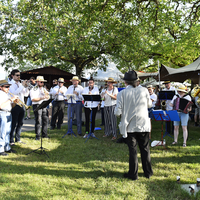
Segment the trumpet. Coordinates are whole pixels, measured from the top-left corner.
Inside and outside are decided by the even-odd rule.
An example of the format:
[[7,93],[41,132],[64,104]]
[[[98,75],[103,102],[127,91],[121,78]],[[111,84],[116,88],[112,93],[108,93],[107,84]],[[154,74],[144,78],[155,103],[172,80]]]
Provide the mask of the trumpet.
[[[13,104],[14,103],[20,106],[21,107],[23,107],[24,106],[27,111],[31,106],[28,106],[24,103],[18,98],[15,100],[14,100]],[[16,96],[12,93],[10,92],[9,92],[7,93],[12,97]]]

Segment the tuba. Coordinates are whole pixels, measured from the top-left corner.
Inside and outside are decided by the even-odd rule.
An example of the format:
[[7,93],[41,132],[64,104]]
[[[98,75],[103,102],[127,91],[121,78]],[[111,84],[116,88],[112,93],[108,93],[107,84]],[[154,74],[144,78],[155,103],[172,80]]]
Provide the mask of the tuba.
[[200,96],[199,92],[200,94],[200,86],[197,86],[193,88],[191,92],[191,96],[195,98],[196,96]]

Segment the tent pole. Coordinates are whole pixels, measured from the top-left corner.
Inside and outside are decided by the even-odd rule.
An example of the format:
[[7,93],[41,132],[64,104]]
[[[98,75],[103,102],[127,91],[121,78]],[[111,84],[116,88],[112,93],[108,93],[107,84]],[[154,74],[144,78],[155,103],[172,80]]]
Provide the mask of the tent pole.
[[159,89],[161,89],[160,78],[160,74],[159,63],[159,59],[158,62],[158,72],[159,84]]

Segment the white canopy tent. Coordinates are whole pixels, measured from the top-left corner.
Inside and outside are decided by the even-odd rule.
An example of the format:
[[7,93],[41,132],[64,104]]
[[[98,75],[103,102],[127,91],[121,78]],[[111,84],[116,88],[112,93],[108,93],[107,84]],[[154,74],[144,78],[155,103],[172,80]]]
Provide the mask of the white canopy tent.
[[96,74],[96,75],[93,76],[94,80],[99,81],[104,81],[108,79],[110,77],[114,78],[115,80],[115,81],[119,82],[121,80],[120,77],[121,76],[123,76],[123,73],[118,70],[116,66],[112,61],[110,64],[109,62],[107,69],[106,67],[106,71],[102,70],[99,69]]

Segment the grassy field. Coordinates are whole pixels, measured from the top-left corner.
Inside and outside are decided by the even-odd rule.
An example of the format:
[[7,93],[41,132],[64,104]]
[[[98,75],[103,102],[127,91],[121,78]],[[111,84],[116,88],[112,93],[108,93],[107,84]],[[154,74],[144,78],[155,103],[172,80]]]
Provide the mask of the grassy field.
[[[140,156],[138,152],[139,162],[139,179],[134,181],[123,178],[123,173],[128,172],[128,148],[125,144],[121,144],[111,141],[111,138],[103,138],[104,130],[96,131],[96,136],[100,139],[89,139],[85,144],[85,139],[79,136],[75,137],[68,136],[62,137],[67,131],[67,126],[63,126],[61,130],[55,130],[49,132],[50,139],[44,139],[43,144],[49,157],[44,154],[40,155],[35,153],[26,154],[35,149],[40,148],[40,142],[34,140],[35,136],[34,132],[26,132],[22,133],[22,140],[27,144],[20,144],[13,148],[17,150],[17,154],[10,154],[6,157],[0,157],[0,199],[14,199],[26,199],[30,200],[43,199],[115,199],[138,199],[142,200],[151,199],[162,200],[167,199],[200,199],[199,192],[194,197],[181,189],[180,185],[176,183],[176,177],[180,175],[182,184],[191,184],[196,183],[196,179],[200,177],[200,139],[200,127],[194,127],[190,121],[189,128],[189,138],[186,149],[182,147],[182,132],[180,132],[178,145],[174,146],[171,145],[173,139],[167,136],[165,137],[167,144],[167,151],[162,146],[151,148],[151,156],[154,175],[148,180],[143,175]],[[161,136],[161,123],[152,121],[152,140],[160,140]],[[97,120],[96,127],[101,123]],[[73,126],[74,131],[76,134],[76,126]]]

